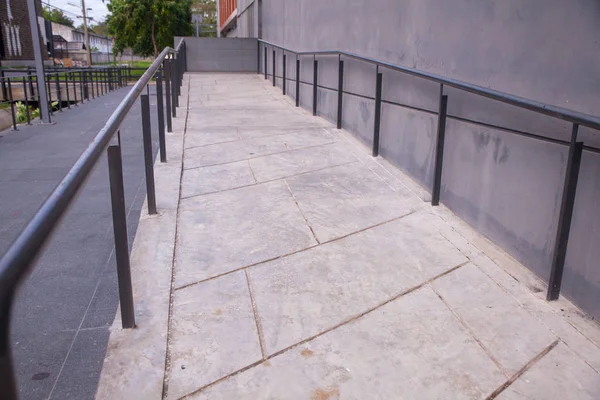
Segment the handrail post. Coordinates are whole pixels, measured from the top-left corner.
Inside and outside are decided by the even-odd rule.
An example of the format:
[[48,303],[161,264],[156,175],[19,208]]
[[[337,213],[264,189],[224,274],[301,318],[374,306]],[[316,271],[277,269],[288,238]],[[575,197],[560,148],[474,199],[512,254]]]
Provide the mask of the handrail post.
[[52,102],[51,83],[51,75],[48,75],[47,86],[48,97],[49,111],[49,115],[53,115],[53,109]]
[[158,124],[159,139],[160,159],[162,163],[166,162],[166,145],[164,119],[163,95],[162,84],[162,70],[159,68],[156,75],[156,84],[157,102]]
[[65,77],[66,92],[67,102],[67,106],[69,110],[71,107],[70,102],[69,83],[69,73],[67,72],[64,77]]
[[60,92],[60,84],[59,75],[57,72],[55,75],[56,82],[55,80],[55,86],[57,93],[57,99],[58,103],[59,111],[62,112],[62,96]]
[[272,64],[273,82],[273,87],[277,86],[276,85],[276,51],[274,48],[273,50]]
[[171,75],[170,60],[164,60],[164,65],[165,91],[166,109],[167,121],[167,132],[172,133],[172,122],[171,99]]
[[376,158],[379,154],[380,131],[381,113],[382,91],[382,79],[383,75],[381,72],[377,72],[376,79],[376,88],[375,105],[374,128],[372,156]]
[[88,79],[89,79],[92,96],[92,99],[95,99],[94,86],[93,71],[88,71]]
[[296,107],[299,107],[300,85],[300,61],[297,57],[296,62],[296,97],[295,101],[296,103]]
[[[10,348],[11,344],[10,333],[11,308],[14,295],[14,291],[9,290],[3,294],[4,298],[0,298],[0,393],[7,399],[17,399],[17,390],[11,352]],[[4,79],[0,77],[0,82],[4,83]]]
[[286,95],[286,55],[284,52],[282,61],[283,71],[283,75],[282,73],[283,78],[282,89],[283,95]]
[[147,94],[143,94],[140,96],[141,104],[142,120],[143,142],[145,167],[145,171],[147,194],[148,213],[152,215],[157,213],[155,194],[155,188],[153,168],[153,158],[152,143],[150,119],[150,111],[149,98]]
[[563,189],[557,232],[552,260],[552,264],[547,293],[547,301],[558,300],[560,292],[569,238],[576,193],[578,179],[583,149],[583,142],[577,142],[578,124],[573,123],[572,131]]
[[72,78],[73,87],[74,97],[75,106],[78,106],[77,101],[77,90],[75,80],[75,74],[76,73],[72,72],[70,74]]
[[337,111],[337,129],[342,129],[342,110],[343,92],[344,70],[344,61],[340,59],[339,61],[338,82],[338,102],[337,106],[338,110]]
[[81,102],[84,103],[85,97],[83,87],[83,80],[82,73],[80,70],[78,74],[79,76],[79,89],[81,97]]
[[176,119],[177,98],[176,67],[176,63],[174,58],[169,61],[170,74],[171,86],[171,107],[172,117]]
[[267,48],[268,47],[264,46],[264,70],[265,80],[269,79],[268,78],[268,59]]
[[439,110],[438,119],[437,132],[434,177],[433,183],[431,205],[435,206],[439,205],[441,189],[443,163],[443,159],[445,139],[445,133],[447,112],[448,96],[444,94],[444,87],[441,83],[440,88]]
[[122,162],[120,145],[110,145],[107,150],[111,199],[113,222],[113,227],[117,268],[119,295],[121,313],[122,327],[126,329],[135,327],[135,317],[129,253],[125,201],[123,182]]
[[3,101],[6,101],[8,98],[7,90],[6,85],[5,79],[5,74],[3,69],[0,69],[0,79],[2,90],[2,97]]
[[315,57],[313,64],[313,116],[317,116],[317,95],[318,67],[318,59],[317,61]]
[[261,44],[259,40],[257,43],[257,74],[260,74],[260,58],[261,50],[260,52],[261,46]]

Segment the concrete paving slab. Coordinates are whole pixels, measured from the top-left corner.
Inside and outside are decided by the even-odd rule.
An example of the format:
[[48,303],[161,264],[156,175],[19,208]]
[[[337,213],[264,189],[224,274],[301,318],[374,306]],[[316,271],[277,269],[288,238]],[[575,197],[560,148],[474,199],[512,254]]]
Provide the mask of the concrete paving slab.
[[396,398],[415,399],[483,399],[506,379],[460,323],[431,290],[423,288],[388,304],[357,320],[272,358],[258,366],[240,373],[190,397],[196,399],[390,399]]
[[284,182],[273,182],[181,200],[177,252],[178,265],[176,276],[176,287],[180,287],[250,265],[294,252],[315,245],[316,242],[304,220]]
[[467,261],[465,257],[440,235],[414,215],[410,215],[369,230],[302,252],[251,268],[249,274],[255,297],[257,312],[261,319],[267,353],[272,354],[357,316],[378,305],[400,294],[407,289],[414,287]]
[[290,178],[286,181],[312,229],[320,242],[328,241],[369,227],[409,213],[413,209],[404,203],[384,182],[363,165],[359,163],[353,163]]
[[432,286],[473,333],[492,356],[509,376],[517,372],[533,358],[544,350],[556,339],[555,335],[521,307],[515,299],[504,291],[479,269],[474,264],[469,265],[445,276],[432,284]]
[[241,139],[237,128],[233,127],[225,127],[223,128],[213,128],[212,130],[190,133],[186,136],[185,149],[190,148],[204,146],[214,144],[236,141]]
[[242,161],[218,165],[184,170],[182,181],[182,198],[237,188],[254,184],[256,183],[252,170],[247,159]]
[[296,150],[248,160],[254,172],[257,181],[262,182],[313,171],[330,167],[332,167],[357,161],[353,154],[347,152],[345,148],[336,143],[331,144]]
[[565,344],[561,342],[521,376],[497,397],[498,400],[517,400],[534,399],[557,400],[589,400],[598,399],[600,392],[600,375],[581,359],[574,354]]
[[170,371],[168,379],[168,399],[176,399],[235,371],[261,360],[262,356],[248,285],[244,271],[241,271],[176,291],[174,297],[172,323],[170,333]]

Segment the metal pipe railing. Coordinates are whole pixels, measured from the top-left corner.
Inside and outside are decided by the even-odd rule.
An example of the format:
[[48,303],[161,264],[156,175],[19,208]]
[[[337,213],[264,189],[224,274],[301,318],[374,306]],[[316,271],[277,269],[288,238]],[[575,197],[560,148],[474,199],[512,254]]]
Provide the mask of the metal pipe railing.
[[[283,56],[287,53],[296,55],[296,92],[295,96],[296,106],[300,105],[300,71],[299,58],[305,56],[313,57],[313,81],[301,83],[313,86],[312,115],[318,115],[317,90],[320,86],[318,82],[318,56],[337,56],[339,60],[338,79],[338,111],[337,128],[342,129],[342,106],[343,94],[358,95],[343,90],[344,65],[341,57],[349,58],[376,65],[375,94],[375,111],[372,154],[376,157],[379,153],[380,124],[382,96],[382,75],[379,69],[384,68],[439,83],[439,106],[437,114],[438,118],[437,134],[435,140],[434,167],[431,204],[435,206],[439,205],[442,180],[446,119],[459,117],[447,115],[448,97],[444,89],[450,87],[541,114],[566,121],[572,124],[571,138],[569,142],[514,130],[502,129],[508,132],[539,140],[543,140],[569,146],[569,153],[563,187],[561,206],[558,218],[558,224],[547,293],[547,300],[556,300],[559,296],[566,255],[582,153],[586,150],[600,153],[600,148],[585,146],[583,142],[577,140],[579,126],[585,126],[600,131],[600,117],[542,103],[510,94],[408,67],[397,65],[348,52],[335,50],[298,52],[258,38],[257,71],[260,75],[261,43],[264,55],[264,68],[265,80],[268,79],[268,48],[272,48],[273,60],[272,74],[274,87],[277,78],[275,67],[277,54],[276,49],[280,50]],[[400,106],[411,107],[407,105],[396,104]],[[421,110],[430,113],[430,110]]]
[[[18,398],[11,356],[9,334],[11,309],[16,290],[33,268],[34,263],[83,185],[104,152],[108,147],[109,170],[117,263],[123,327],[133,328],[135,324],[125,217],[123,195],[123,187],[119,127],[147,85],[157,73],[167,58],[177,66],[177,75],[164,76],[172,81],[171,88],[173,92],[180,89],[185,68],[185,45],[182,40],[175,50],[166,47],[128,93],[93,140],[8,249],[0,260],[0,391],[2,399],[10,400]],[[142,102],[146,178],[153,180],[148,186],[148,198],[154,198],[152,144],[150,140],[149,104],[146,96]],[[100,70],[84,70],[94,73],[96,78],[100,77],[113,88],[123,85],[122,73],[113,67]],[[117,133],[119,137],[118,145],[109,145]],[[162,102],[158,102],[158,113],[164,113]],[[89,82],[80,76],[80,90],[84,81]],[[87,88],[81,97],[82,101],[87,95]],[[76,75],[77,71],[70,71],[66,74]],[[160,141],[164,143],[165,138],[161,136]],[[167,98],[171,94],[167,88]]]

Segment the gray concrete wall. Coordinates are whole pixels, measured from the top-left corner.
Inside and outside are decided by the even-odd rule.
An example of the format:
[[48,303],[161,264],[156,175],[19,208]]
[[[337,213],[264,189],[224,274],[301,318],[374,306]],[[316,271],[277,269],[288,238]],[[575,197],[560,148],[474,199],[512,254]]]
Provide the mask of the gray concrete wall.
[[[262,39],[299,51],[340,49],[389,62],[416,68],[547,103],[597,115],[600,108],[600,40],[600,2],[593,0],[472,1],[468,0],[383,0],[361,1],[333,0],[262,0]],[[568,147],[514,134],[511,129],[568,141],[571,128],[568,123],[448,88],[449,108],[441,200],[457,214],[543,278],[547,280],[553,250]],[[381,128],[381,155],[394,163],[429,190],[432,182],[434,149],[439,93],[439,84],[381,68],[384,83]],[[600,215],[597,211],[600,200],[600,154],[584,151],[562,292],[595,317],[600,317],[600,245]],[[374,112],[375,67],[355,60],[346,59],[343,104],[343,126],[369,146],[372,140]],[[337,57],[319,57],[318,114],[334,122],[336,117]],[[312,110],[313,58],[302,58],[300,105]],[[600,133],[581,128],[579,137],[589,146],[600,147]],[[295,59],[289,56],[287,74],[289,78],[290,95],[294,98]],[[277,51],[277,77],[282,75],[282,53]],[[270,74],[272,52],[269,48],[268,70]]]
[[244,38],[206,38],[186,37],[185,40],[187,52],[187,71],[192,72],[257,72],[257,40]]

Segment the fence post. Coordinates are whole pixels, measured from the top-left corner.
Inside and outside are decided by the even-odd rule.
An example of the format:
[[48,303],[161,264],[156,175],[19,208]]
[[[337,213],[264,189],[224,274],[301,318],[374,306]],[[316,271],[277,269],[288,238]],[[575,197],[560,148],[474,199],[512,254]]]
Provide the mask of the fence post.
[[94,99],[95,98],[94,87],[93,71],[88,71],[88,79],[90,83],[91,92],[92,94],[92,99]]
[[57,99],[58,103],[59,111],[62,112],[62,97],[61,93],[60,86],[59,74],[57,72],[55,76],[56,82],[55,80],[55,85],[57,92]]
[[163,100],[162,79],[162,70],[163,69],[159,68],[156,75],[156,84],[157,102],[158,122],[159,138],[160,160],[162,163],[166,162],[166,141],[165,137],[164,114]]
[[563,190],[557,232],[547,293],[547,300],[549,301],[558,299],[560,292],[568,244],[578,179],[583,148],[583,142],[577,142],[578,124],[573,124]]
[[264,70],[265,80],[269,79],[268,78],[268,61],[267,48],[265,44],[264,49]]
[[313,116],[317,116],[317,100],[318,70],[318,60],[314,59],[313,68]]
[[8,98],[7,89],[6,90],[5,74],[3,69],[0,69],[0,78],[2,89],[2,93],[3,99],[5,102]]
[[67,106],[69,110],[71,108],[70,103],[69,83],[69,72],[65,73],[65,82],[66,88]]
[[147,193],[148,213],[152,215],[157,213],[156,207],[155,190],[153,167],[153,158],[151,133],[149,96],[144,94],[140,96],[141,102],[142,120],[143,140],[145,167],[145,172]]
[[[17,125],[15,111],[13,99],[11,84],[10,78],[8,78],[8,93],[11,110],[11,113],[13,125],[13,128],[16,132],[17,128]],[[1,80],[4,81],[4,79]]]
[[[17,390],[15,381],[15,377],[10,348],[12,342],[10,338],[10,325],[12,300],[14,297],[14,292],[9,289],[3,293],[4,298],[0,298],[0,393],[7,399],[17,399]],[[0,78],[0,82],[4,83],[4,79]]]
[[296,107],[299,107],[299,98],[300,92],[299,94],[300,82],[300,61],[297,57],[296,59],[296,103]]
[[[382,79],[383,73],[377,72],[376,79],[376,92],[375,105],[374,128],[372,156],[376,158],[379,154],[380,130],[381,111],[382,89]],[[377,67],[377,71],[379,70],[379,67]]]
[[70,73],[70,74],[72,78],[73,87],[74,97],[75,106],[77,106],[77,90],[75,82],[75,73]]
[[84,103],[85,97],[83,87],[83,80],[82,73],[83,72],[79,71],[79,87],[82,103]]
[[120,145],[110,145],[107,150],[112,210],[116,261],[117,265],[118,282],[122,324],[122,328],[135,328],[135,318],[130,266],[125,202],[123,180],[121,153]]
[[435,161],[434,178],[432,192],[432,198],[431,203],[433,207],[439,205],[441,187],[443,164],[443,158],[445,138],[445,133],[447,110],[448,96],[443,93],[444,89],[442,83],[440,86],[440,94],[438,118],[437,135]]
[[337,115],[337,129],[342,129],[342,110],[343,92],[344,70],[344,61],[340,59],[339,61],[338,82],[338,103],[337,108],[338,106]]
[[48,95],[49,111],[49,115],[53,115],[52,97],[51,90],[51,75],[48,75],[47,86]]
[[286,95],[286,55],[284,52],[282,61],[283,63],[283,72],[282,77],[283,75],[283,80],[282,89],[283,95]]
[[30,125],[30,119],[31,121],[29,106],[29,97],[27,93],[27,85],[25,77],[23,77],[22,80],[24,97],[26,112],[27,124]]
[[272,67],[273,79],[273,87],[277,86],[276,85],[276,51],[277,50],[273,49]]
[[170,62],[169,60],[164,60],[165,94],[166,105],[167,123],[167,132],[172,133],[172,121],[171,100],[171,84],[170,79],[171,75]]
[[260,42],[257,42],[257,74],[260,74],[260,53],[261,55],[260,47],[261,49],[260,44],[261,46]]

